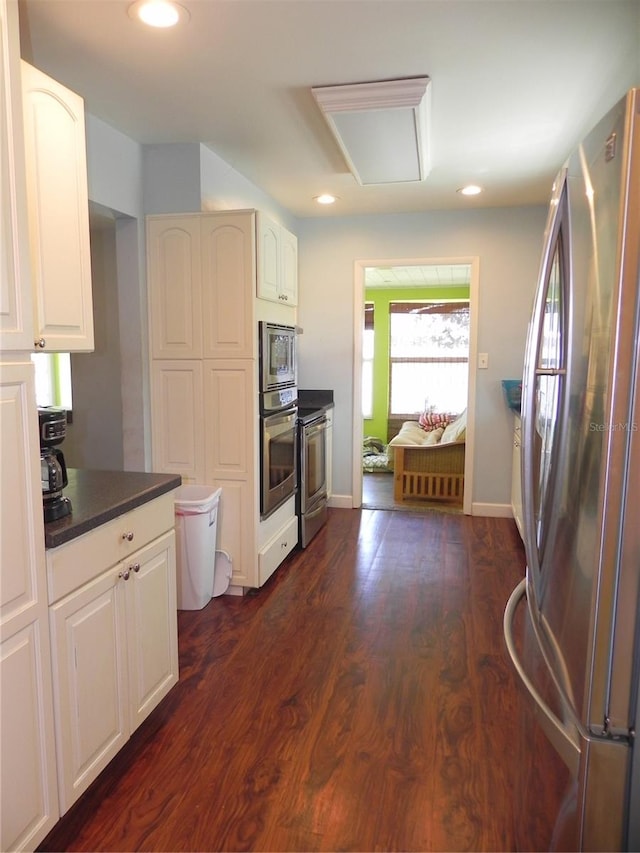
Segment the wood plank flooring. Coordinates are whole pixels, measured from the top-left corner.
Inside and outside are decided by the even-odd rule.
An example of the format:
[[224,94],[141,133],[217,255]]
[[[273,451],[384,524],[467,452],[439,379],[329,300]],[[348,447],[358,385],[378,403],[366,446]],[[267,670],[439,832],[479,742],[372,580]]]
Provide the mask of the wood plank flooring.
[[262,589],[243,598],[216,598],[201,611],[179,613],[180,681],[101,776],[46,838],[40,850],[131,851],[512,851],[512,800],[519,693],[502,644],[502,614],[507,596],[524,572],[523,550],[513,521],[456,515],[330,509],[328,523],[305,550],[294,553]]

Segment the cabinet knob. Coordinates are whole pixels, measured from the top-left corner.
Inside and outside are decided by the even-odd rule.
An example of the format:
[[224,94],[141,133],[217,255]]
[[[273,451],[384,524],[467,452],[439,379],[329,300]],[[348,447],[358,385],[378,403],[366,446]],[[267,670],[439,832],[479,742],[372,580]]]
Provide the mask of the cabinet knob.
[[130,542],[134,539],[134,533],[130,531],[122,534],[122,539],[127,541]]
[[44,349],[46,345],[46,341],[44,338],[40,337],[38,340],[34,341],[34,346],[37,348]]
[[118,573],[120,574],[117,576],[125,581],[129,579],[130,574],[130,570],[128,569],[123,572]]
[[139,563],[135,563],[137,564],[133,564],[130,568],[136,573],[138,573],[139,572],[141,567]]

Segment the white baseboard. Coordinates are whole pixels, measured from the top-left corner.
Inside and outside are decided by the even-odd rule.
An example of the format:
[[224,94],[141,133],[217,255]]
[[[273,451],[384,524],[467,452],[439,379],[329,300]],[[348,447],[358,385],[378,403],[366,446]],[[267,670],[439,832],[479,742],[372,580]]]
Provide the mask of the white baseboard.
[[511,504],[504,504],[482,503],[474,502],[472,505],[472,510],[471,514],[474,516],[489,517],[509,517],[513,518],[513,514]]
[[[513,518],[513,514],[511,504],[486,503],[474,502],[471,508],[471,515],[483,517],[508,517]],[[353,507],[353,499],[351,495],[339,495],[333,494],[328,501],[328,507],[351,509]]]
[[350,509],[353,508],[353,500],[351,495],[339,495],[333,494],[328,500],[328,505],[329,507]]

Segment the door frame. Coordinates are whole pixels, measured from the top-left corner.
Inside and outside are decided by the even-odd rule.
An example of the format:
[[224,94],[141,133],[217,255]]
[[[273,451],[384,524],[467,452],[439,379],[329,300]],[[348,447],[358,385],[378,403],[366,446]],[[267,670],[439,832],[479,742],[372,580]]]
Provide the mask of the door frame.
[[469,299],[470,315],[469,366],[465,460],[465,479],[463,503],[463,514],[472,515],[473,474],[474,448],[478,323],[479,259],[476,255],[463,257],[397,259],[363,259],[354,261],[354,290],[353,315],[354,319],[353,384],[352,504],[353,508],[359,508],[362,503],[363,476],[362,467],[362,448],[363,428],[362,405],[362,374],[363,318],[365,287],[365,269],[369,267],[384,267],[422,265],[451,265],[468,264],[471,270]]

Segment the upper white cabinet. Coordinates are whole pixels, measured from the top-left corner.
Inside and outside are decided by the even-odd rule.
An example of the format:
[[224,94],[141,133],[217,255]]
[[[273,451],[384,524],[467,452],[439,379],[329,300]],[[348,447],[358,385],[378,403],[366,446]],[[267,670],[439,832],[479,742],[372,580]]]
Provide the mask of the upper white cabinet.
[[34,346],[41,351],[90,351],[94,348],[89,233],[84,104],[82,98],[23,61],[22,66],[22,99],[23,103],[30,255],[34,297]]
[[148,217],[147,225],[148,277],[152,359],[255,358],[256,346],[253,313],[253,292],[255,277],[254,248],[254,214],[250,210],[225,213]]
[[[181,216],[147,219],[148,280],[154,291],[150,292],[152,353],[153,358],[170,359],[180,358],[191,359],[202,357],[202,320],[200,229],[200,217]],[[180,281],[180,288],[174,285]]]
[[1,791],[0,850],[33,850],[54,825],[58,817],[51,665],[46,586],[45,557],[33,364],[29,361],[0,364],[0,433],[1,439],[0,482],[3,499],[0,503],[0,619]]
[[298,283],[298,262],[297,237],[260,211],[256,216],[257,244],[257,296],[262,299],[281,303],[293,307],[297,305]]
[[30,350],[33,345],[33,320],[27,222],[27,213],[19,42],[18,7],[17,0],[0,0],[0,136],[0,349],[5,350]]

